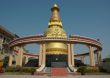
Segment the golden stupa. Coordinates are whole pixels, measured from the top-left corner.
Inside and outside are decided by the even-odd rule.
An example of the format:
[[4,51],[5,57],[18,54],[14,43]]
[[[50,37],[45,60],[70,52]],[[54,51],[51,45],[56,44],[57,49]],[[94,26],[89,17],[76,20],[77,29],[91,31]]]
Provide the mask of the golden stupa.
[[[55,4],[51,9],[52,14],[50,20],[48,24],[48,28],[46,32],[43,34],[47,37],[51,37],[56,38],[57,37],[58,39],[58,37],[62,38],[66,38],[67,36],[65,31],[63,30],[62,23],[59,16],[59,11],[60,11],[59,7]],[[66,44],[62,42],[50,42],[46,44],[46,54],[67,54],[67,44]]]

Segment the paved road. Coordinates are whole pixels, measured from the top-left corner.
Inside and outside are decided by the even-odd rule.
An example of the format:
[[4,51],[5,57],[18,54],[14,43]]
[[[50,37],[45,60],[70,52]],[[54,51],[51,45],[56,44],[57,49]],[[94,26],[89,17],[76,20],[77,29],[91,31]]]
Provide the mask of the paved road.
[[110,78],[110,75],[92,75],[78,76],[70,76],[72,75],[65,77],[58,77],[44,76],[39,76],[25,75],[0,75],[0,78]]

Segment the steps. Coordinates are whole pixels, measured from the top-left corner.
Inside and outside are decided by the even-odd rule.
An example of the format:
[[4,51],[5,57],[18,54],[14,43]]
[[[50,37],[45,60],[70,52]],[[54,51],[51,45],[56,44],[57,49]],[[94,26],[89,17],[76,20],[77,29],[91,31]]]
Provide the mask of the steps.
[[51,68],[51,76],[67,76],[68,74],[68,70],[65,68]]
[[45,67],[44,72],[46,72],[50,73],[51,69],[50,67]]
[[43,71],[39,72],[34,72],[33,75],[42,76],[46,75],[47,76],[62,76],[75,75],[80,75],[80,73],[76,72],[71,72],[70,70],[70,73],[68,68],[57,68],[59,67],[55,68],[46,67]]

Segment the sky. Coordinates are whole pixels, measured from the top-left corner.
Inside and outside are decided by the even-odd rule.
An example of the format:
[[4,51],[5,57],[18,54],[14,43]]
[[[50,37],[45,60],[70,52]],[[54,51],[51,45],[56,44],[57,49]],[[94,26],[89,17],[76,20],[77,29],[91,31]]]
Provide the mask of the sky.
[[[56,3],[59,6],[60,10],[60,17],[62,21],[64,30],[66,31],[68,35],[76,35],[85,36],[96,39],[100,39],[100,41],[102,44],[103,49],[102,52],[102,57],[110,57],[110,0],[0,0],[0,25],[4,26],[6,28],[10,31],[14,33],[15,33],[21,37],[33,35],[36,35],[43,34],[46,29],[47,29],[49,20],[51,15],[51,11],[50,10],[52,6]],[[32,49],[33,47],[31,46],[30,48]],[[81,44],[80,47],[82,46]],[[79,47],[78,49],[80,50]]]

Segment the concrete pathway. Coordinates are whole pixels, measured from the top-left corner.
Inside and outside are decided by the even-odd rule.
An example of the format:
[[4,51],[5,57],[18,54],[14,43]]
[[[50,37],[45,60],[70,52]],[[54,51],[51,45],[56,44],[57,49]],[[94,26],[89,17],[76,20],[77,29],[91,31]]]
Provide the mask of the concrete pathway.
[[44,76],[39,76],[25,75],[0,75],[0,78],[110,78],[110,75],[91,75],[77,76],[73,76],[69,75],[71,76],[62,77],[58,77]]

